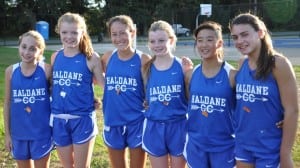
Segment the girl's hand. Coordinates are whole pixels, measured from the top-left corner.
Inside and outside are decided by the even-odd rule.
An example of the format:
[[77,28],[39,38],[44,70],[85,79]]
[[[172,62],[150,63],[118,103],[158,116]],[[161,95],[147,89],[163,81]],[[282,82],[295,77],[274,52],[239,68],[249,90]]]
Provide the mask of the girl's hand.
[[182,68],[184,73],[185,73],[193,69],[193,63],[191,59],[185,56],[183,56],[182,58],[181,56],[182,64]]

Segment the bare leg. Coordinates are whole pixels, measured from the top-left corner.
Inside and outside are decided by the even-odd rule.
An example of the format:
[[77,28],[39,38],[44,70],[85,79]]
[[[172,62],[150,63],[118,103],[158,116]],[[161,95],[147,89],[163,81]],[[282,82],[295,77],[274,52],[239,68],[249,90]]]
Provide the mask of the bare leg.
[[33,164],[32,160],[16,160],[18,167],[19,168],[33,168]]
[[83,144],[74,144],[74,154],[75,168],[88,168],[90,167],[92,155],[95,141],[95,137],[94,137],[87,142]]
[[175,157],[176,156],[171,156],[170,160],[171,162],[171,168],[185,168],[186,166],[186,162],[183,156]]
[[145,161],[146,155],[144,151],[141,147],[137,147],[139,148],[129,149],[130,155],[130,168],[144,168],[145,166]]
[[239,161],[236,161],[236,168],[253,168],[256,167],[252,164],[247,163]]
[[168,155],[166,155],[159,157],[155,157],[150,155],[149,157],[150,159],[151,167],[156,168],[166,168],[170,167],[168,165]]
[[73,145],[67,145],[69,146],[61,147],[57,147],[57,150],[58,156],[63,167],[66,168],[74,168],[74,164],[73,151]]
[[38,160],[34,160],[34,167],[37,168],[49,168],[50,162],[50,154],[49,154],[44,157]]
[[109,157],[110,157],[110,161],[112,168],[124,168],[128,167],[126,165],[127,160],[126,159],[125,152],[124,148],[123,150],[118,150],[108,147]]

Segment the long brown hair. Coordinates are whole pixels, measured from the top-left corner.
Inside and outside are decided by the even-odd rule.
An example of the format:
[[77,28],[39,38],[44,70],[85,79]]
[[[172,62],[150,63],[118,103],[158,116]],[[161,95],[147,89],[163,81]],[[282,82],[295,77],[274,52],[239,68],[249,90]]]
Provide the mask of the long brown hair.
[[83,30],[83,34],[80,40],[79,44],[79,48],[80,52],[84,53],[87,57],[89,59],[91,58],[94,52],[92,45],[92,43],[87,31],[87,25],[86,25],[84,17],[76,13],[72,13],[68,12],[64,14],[58,19],[58,20],[55,31],[59,34],[60,29],[61,25],[62,22],[73,23],[77,24],[79,28]]
[[261,40],[261,48],[259,57],[257,61],[257,67],[255,77],[258,79],[265,79],[272,71],[272,70],[275,66],[275,60],[274,56],[279,54],[274,49],[272,43],[271,37],[263,21],[261,20],[256,16],[252,14],[248,13],[244,13],[236,16],[229,24],[229,29],[232,30],[233,25],[242,24],[248,24],[252,27],[253,27],[255,31],[260,31],[258,30],[264,31],[265,35],[264,36]]

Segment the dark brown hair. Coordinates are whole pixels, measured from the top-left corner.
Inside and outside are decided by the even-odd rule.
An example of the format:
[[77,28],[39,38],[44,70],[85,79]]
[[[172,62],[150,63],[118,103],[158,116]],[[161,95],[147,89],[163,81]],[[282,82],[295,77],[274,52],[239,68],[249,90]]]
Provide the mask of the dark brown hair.
[[229,29],[232,30],[233,25],[244,24],[248,24],[252,27],[253,27],[255,31],[260,31],[258,30],[264,31],[265,35],[264,36],[261,40],[261,48],[259,57],[257,61],[257,66],[256,73],[255,77],[258,79],[265,79],[272,71],[272,70],[275,66],[275,61],[274,56],[279,53],[277,53],[274,49],[272,43],[271,37],[263,21],[261,20],[256,16],[252,14],[248,13],[244,13],[236,16],[229,24]]
[[[222,34],[222,26],[219,24],[213,21],[205,21],[196,28],[193,33],[194,41],[195,39],[194,47],[196,47],[197,41],[197,36],[200,31],[206,29],[214,31],[218,40],[222,40],[223,39]],[[218,49],[217,53],[218,57],[223,58],[224,54],[223,47],[222,47]]]

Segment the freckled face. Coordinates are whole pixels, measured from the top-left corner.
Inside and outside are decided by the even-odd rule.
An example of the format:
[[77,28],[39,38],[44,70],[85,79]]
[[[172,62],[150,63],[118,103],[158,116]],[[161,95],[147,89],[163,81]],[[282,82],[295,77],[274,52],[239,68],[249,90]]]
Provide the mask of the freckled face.
[[38,45],[36,41],[33,37],[29,36],[24,36],[26,37],[23,37],[21,42],[19,46],[19,54],[22,60],[22,62],[30,63],[36,61],[42,54],[42,52],[40,48],[38,48]]
[[66,48],[78,48],[79,46],[80,39],[81,39],[83,34],[83,30],[79,28],[77,24],[75,23],[62,22],[60,26],[60,35],[61,41],[65,49]]
[[234,24],[231,30],[231,34],[235,47],[244,55],[252,56],[255,53],[259,53],[257,52],[260,48],[261,44],[261,38],[259,32],[260,31],[255,31],[253,27],[251,25],[247,24],[236,24],[235,26]]
[[153,53],[154,55],[159,56],[163,56],[171,53],[172,41],[169,37],[167,33],[165,31],[161,30],[156,30],[158,31],[150,31],[149,33],[149,37],[148,44],[149,48]]

